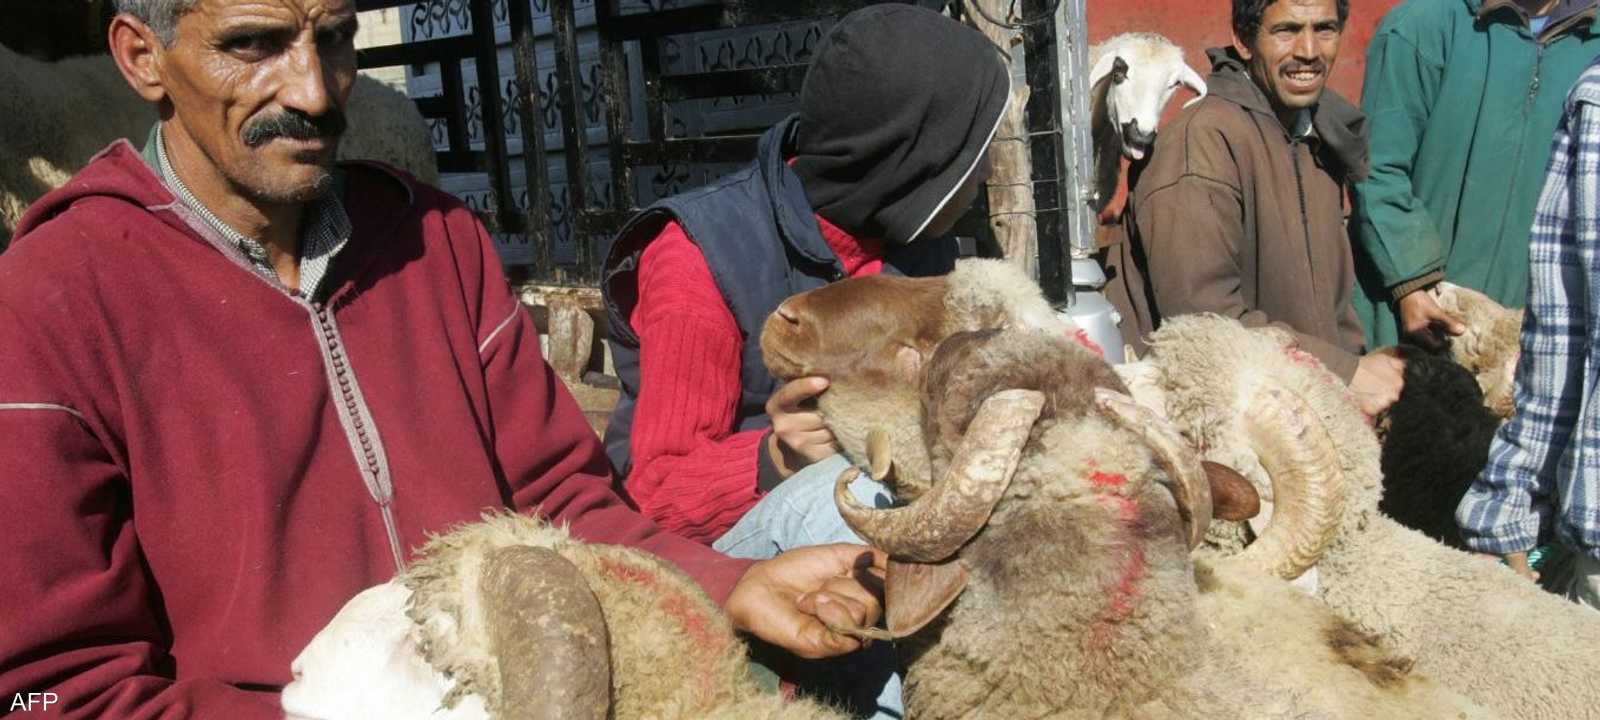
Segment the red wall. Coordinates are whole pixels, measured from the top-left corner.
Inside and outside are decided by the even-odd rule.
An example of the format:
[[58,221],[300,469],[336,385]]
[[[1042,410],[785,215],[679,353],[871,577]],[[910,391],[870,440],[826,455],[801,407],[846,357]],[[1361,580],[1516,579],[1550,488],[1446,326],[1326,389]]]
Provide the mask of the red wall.
[[[1091,43],[1097,43],[1122,32],[1144,31],[1161,33],[1185,49],[1190,63],[1203,77],[1210,69],[1204,55],[1205,48],[1230,44],[1231,4],[1228,0],[1086,0]],[[1347,28],[1342,41],[1340,54],[1331,78],[1331,86],[1352,102],[1359,103],[1360,87],[1364,70],[1365,48],[1383,15],[1402,0],[1352,0]],[[1169,110],[1181,107],[1181,102],[1175,102]]]

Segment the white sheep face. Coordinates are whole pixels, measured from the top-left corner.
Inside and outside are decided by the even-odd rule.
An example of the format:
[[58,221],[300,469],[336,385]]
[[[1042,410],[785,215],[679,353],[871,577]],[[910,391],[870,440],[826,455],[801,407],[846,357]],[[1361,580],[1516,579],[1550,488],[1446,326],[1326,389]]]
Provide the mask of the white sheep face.
[[1122,154],[1132,160],[1142,159],[1151,149],[1162,112],[1179,86],[1188,86],[1202,97],[1208,92],[1204,80],[1183,60],[1183,50],[1164,37],[1151,33],[1127,33],[1112,38],[1090,50],[1094,63],[1089,78],[1090,88],[1109,76],[1111,83],[1106,95],[1106,112],[1121,138]]
[[412,636],[413,624],[405,613],[411,592],[400,582],[390,582],[363,591],[346,604],[290,665],[294,680],[282,690],[281,705],[290,720],[352,720],[360,718],[387,718],[391,720],[489,720],[480,696],[468,694],[452,709],[443,709],[442,700],[455,684],[432,668],[420,654]]

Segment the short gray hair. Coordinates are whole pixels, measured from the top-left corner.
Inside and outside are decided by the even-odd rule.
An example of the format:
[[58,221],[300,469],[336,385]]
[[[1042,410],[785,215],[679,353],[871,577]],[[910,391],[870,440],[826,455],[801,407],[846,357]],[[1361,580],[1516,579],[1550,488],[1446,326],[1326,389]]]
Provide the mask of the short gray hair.
[[175,36],[179,17],[193,8],[198,0],[116,0],[117,11],[132,15],[138,18],[155,32],[163,44],[170,45]]

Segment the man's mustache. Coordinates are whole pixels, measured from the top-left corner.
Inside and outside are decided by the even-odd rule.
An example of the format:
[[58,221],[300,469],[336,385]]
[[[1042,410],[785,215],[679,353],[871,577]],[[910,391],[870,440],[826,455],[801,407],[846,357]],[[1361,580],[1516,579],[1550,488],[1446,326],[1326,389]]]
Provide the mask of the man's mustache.
[[279,137],[298,140],[324,139],[337,139],[348,128],[344,112],[334,107],[321,116],[311,116],[291,110],[256,119],[246,125],[242,133],[243,140],[247,146],[255,148]]

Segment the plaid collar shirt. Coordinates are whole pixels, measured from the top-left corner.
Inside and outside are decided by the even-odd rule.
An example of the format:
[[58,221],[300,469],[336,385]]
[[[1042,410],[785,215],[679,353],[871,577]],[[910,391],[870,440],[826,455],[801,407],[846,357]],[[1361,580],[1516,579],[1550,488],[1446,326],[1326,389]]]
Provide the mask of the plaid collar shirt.
[[154,145],[157,168],[163,181],[184,204],[203,219],[205,223],[240,250],[256,273],[280,288],[314,300],[323,298],[319,293],[333,259],[348,242],[353,228],[336,188],[307,205],[302,225],[302,235],[299,252],[299,289],[293,292],[281,282],[266,250],[257,240],[244,235],[226,224],[199,201],[173,170],[166,152],[161,123],[156,123],[150,142]]
[[1593,353],[1600,340],[1600,64],[1588,67],[1570,92],[1556,137],[1530,237],[1530,290],[1516,376],[1515,415],[1493,438],[1488,464],[1459,505],[1456,516],[1465,542],[1475,550],[1500,554],[1530,550],[1539,542],[1542,529],[1553,528],[1558,540],[1593,558],[1600,559],[1600,359]]

